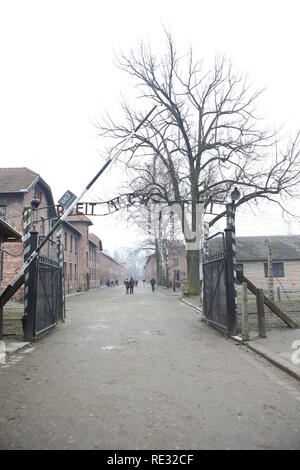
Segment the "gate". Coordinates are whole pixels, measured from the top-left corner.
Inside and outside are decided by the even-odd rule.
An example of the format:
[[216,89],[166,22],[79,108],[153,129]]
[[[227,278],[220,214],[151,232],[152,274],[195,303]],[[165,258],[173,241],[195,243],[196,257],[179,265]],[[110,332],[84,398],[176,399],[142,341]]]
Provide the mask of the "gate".
[[35,321],[35,326],[34,337],[54,326],[57,324],[59,320],[63,320],[63,304],[62,300],[63,296],[62,285],[62,269],[57,262],[49,258],[42,256],[40,256],[37,263],[37,275]]
[[[61,251],[61,245],[50,242],[53,246],[46,250],[49,254],[51,251],[53,256],[57,251],[57,258],[58,262],[51,258],[41,255],[35,258],[25,272],[24,307],[23,327],[24,331],[25,339],[31,340],[47,330],[57,325],[58,321],[65,321],[64,296],[63,271],[63,259]],[[37,239],[38,233],[34,231],[30,231],[30,242],[28,254],[32,253],[35,249],[37,245]]]
[[[214,254],[207,257],[203,260],[203,308],[205,320],[209,323],[228,334],[234,334],[236,327],[236,292],[234,280],[234,259],[232,249],[232,232],[228,230],[224,232],[218,232],[206,240],[212,242],[209,244],[211,252],[211,245],[214,249]],[[219,239],[211,240],[220,235],[222,236]]]

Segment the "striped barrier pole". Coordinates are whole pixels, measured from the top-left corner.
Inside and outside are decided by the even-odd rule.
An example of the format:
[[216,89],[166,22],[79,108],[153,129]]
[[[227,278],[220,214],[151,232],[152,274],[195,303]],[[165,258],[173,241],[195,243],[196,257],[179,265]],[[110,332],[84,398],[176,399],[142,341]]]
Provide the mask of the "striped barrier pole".
[[[23,236],[22,238],[23,246],[24,261],[25,263],[31,252],[31,234],[30,232],[32,224],[32,209],[29,207],[25,207],[23,211]],[[23,329],[25,329],[25,320],[28,314],[28,296],[29,274],[29,270],[27,269],[24,275],[24,315],[22,323],[23,323]]]

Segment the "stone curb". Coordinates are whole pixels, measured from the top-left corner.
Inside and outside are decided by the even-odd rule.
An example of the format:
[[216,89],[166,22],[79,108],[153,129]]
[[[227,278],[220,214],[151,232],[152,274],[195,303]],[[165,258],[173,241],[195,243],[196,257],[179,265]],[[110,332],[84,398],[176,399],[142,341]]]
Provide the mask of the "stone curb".
[[[242,337],[238,336],[231,336],[230,338],[244,345],[254,352],[258,354],[294,378],[300,381],[300,373],[299,369],[292,364],[289,364],[285,361],[275,355],[275,354],[259,345],[256,345],[250,342],[246,342],[242,340]],[[181,301],[190,306],[196,310],[201,314],[201,309],[197,307],[191,303],[182,298],[180,298]]]
[[238,336],[231,336],[231,339],[235,340],[244,345],[254,352],[258,354],[279,368],[293,377],[300,381],[300,370],[292,364],[289,364],[276,355],[270,351],[259,345],[256,345],[250,342],[246,342],[242,340],[242,337]]

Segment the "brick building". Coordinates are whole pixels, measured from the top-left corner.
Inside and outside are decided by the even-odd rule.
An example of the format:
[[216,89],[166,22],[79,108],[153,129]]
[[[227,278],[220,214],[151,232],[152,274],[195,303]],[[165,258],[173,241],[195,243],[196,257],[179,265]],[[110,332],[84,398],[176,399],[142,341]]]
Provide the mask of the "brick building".
[[[61,226],[61,240],[63,248],[65,288],[66,293],[100,287],[108,279],[117,279],[121,281],[125,279],[126,267],[109,256],[102,253],[102,241],[95,235],[88,232],[93,223],[89,218],[82,214],[75,214],[67,217]],[[47,234],[51,226],[57,219],[57,214],[50,186],[35,172],[25,167],[23,168],[0,168],[0,218],[10,225],[16,232],[24,233],[23,220],[23,212],[25,207],[30,207],[32,199],[36,198],[40,200],[39,208],[31,213],[31,228],[39,233],[38,241]],[[4,290],[9,282],[24,263],[24,253],[22,243],[9,242],[9,247],[3,242],[0,260],[0,293]],[[52,240],[43,247],[41,254],[57,261],[57,233],[52,235]],[[22,302],[24,295],[22,287],[13,298]]]
[[101,282],[101,266],[100,259],[101,261],[102,241],[94,234],[89,234],[89,280],[91,288],[96,288],[101,287],[102,283]]
[[[23,211],[25,207],[30,207],[32,198],[38,198],[40,201],[40,207],[39,211],[33,212],[31,217],[32,227],[42,236],[49,231],[50,224],[52,219],[56,217],[54,202],[51,190],[48,184],[36,173],[29,169],[25,168],[0,168],[0,217],[18,232],[23,233]],[[18,243],[10,243],[8,248],[4,242],[3,247],[5,251],[2,252],[2,267],[1,265],[2,277],[0,287],[1,292],[6,287],[8,283],[23,264],[24,260],[23,247]],[[23,297],[22,287],[14,297],[20,301]],[[44,248],[42,254],[50,256],[49,252],[51,244]]]
[[81,233],[73,224],[68,221],[64,221],[62,224],[62,228],[61,232],[62,236],[61,242],[63,247],[64,273],[65,287],[65,292],[68,293],[81,290],[79,271],[80,271],[80,245]]
[[122,285],[126,277],[126,266],[124,262],[119,262],[114,259],[104,252],[100,252],[100,278],[101,284],[105,284],[107,280],[113,281],[118,280],[120,286]]
[[[178,242],[174,242],[171,246],[168,247],[168,260],[165,260],[168,270],[169,278],[169,282],[171,285],[174,281],[186,281],[187,277],[186,249],[184,244]],[[144,270],[145,274],[144,275],[147,282],[152,278],[158,280],[156,257],[155,253],[147,257],[146,264]]]
[[[72,235],[65,230],[62,242],[64,247],[64,272],[66,288],[68,287],[67,281],[70,285],[74,285],[76,281],[76,290],[80,291],[87,290],[91,287],[90,282],[89,249],[90,251],[89,234],[89,227],[93,225],[90,219],[86,216],[82,214],[77,214],[75,215],[71,215],[66,218],[66,221],[77,231],[78,235],[76,238],[71,238]],[[76,252],[76,259],[72,258],[72,254]],[[68,292],[75,290],[73,287],[73,289],[69,288]]]

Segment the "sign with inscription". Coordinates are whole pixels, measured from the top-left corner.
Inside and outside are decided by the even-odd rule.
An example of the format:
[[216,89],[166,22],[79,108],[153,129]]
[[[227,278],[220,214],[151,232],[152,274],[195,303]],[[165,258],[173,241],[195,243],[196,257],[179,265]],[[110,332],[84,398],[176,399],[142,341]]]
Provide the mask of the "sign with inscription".
[[68,209],[75,200],[76,199],[76,195],[74,195],[71,191],[67,190],[58,202],[59,205],[65,209]]

